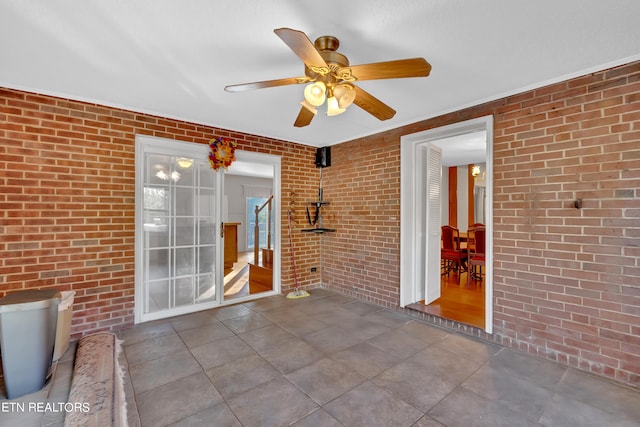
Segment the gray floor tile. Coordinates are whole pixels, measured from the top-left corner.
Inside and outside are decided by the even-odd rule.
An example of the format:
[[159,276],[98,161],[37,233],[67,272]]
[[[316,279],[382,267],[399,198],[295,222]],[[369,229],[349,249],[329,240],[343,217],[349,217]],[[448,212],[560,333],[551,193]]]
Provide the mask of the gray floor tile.
[[287,325],[294,324],[298,322],[303,321],[309,317],[306,313],[300,311],[294,307],[281,306],[268,310],[260,312],[264,317],[276,324],[284,326]]
[[137,394],[191,375],[201,371],[201,367],[189,351],[182,351],[168,356],[144,362],[134,365],[128,367],[134,391]]
[[567,370],[567,368],[556,363],[506,349],[501,349],[489,362],[490,366],[501,371],[506,375],[514,375],[531,382],[534,384],[545,388],[554,389],[558,384]]
[[223,324],[219,322],[209,324],[195,328],[185,330],[178,332],[179,335],[186,345],[190,348],[196,347],[219,339],[234,336],[233,332]]
[[334,302],[331,301],[326,298],[310,300],[300,300],[296,305],[296,310],[308,317],[310,317],[326,311],[332,309],[338,305]]
[[287,331],[276,325],[272,325],[237,335],[251,347],[258,351],[267,349],[278,345],[283,342],[295,337],[294,335]]
[[397,328],[403,325],[412,321],[412,318],[404,314],[385,309],[380,309],[377,311],[366,314],[363,318],[370,321],[386,326],[390,328]]
[[127,409],[127,419],[128,427],[141,427],[142,425],[136,403],[135,398],[133,394],[127,395],[132,397],[127,397],[126,401]]
[[329,324],[318,319],[312,318],[304,318],[288,323],[280,323],[280,326],[284,329],[300,337],[304,336],[311,333],[319,331],[326,328],[330,326]]
[[600,409],[606,412],[621,415],[628,418],[635,419],[640,426],[640,396],[638,390],[634,390],[614,383],[608,380],[600,378],[588,373],[578,371],[574,369],[568,369],[565,375],[560,382],[556,390],[557,393]]
[[322,350],[326,354],[331,354],[343,350],[352,346],[361,341],[359,338],[343,330],[337,326],[332,326],[304,336],[303,339],[315,347]]
[[413,423],[412,427],[447,427],[427,415],[425,415],[419,420],[414,424]]
[[340,423],[327,412],[322,408],[315,411],[309,415],[291,425],[293,427],[343,427],[343,424]]
[[366,342],[362,342],[334,354],[332,358],[343,363],[362,376],[366,378],[371,378],[399,363],[403,360],[394,354],[384,351]]
[[343,304],[351,302],[355,301],[354,300],[354,298],[344,295],[335,293],[331,293],[333,294],[329,294],[326,298],[326,302],[327,301],[337,304]]
[[143,426],[159,426],[169,424],[222,402],[222,396],[218,393],[203,372],[195,374],[136,395],[137,408]]
[[448,334],[433,345],[438,346],[458,355],[482,363],[486,362],[489,358],[498,353],[501,348],[497,345],[480,341],[473,338],[457,334]]
[[359,315],[362,316],[366,315],[379,310],[381,307],[377,306],[356,300],[343,305],[340,308]]
[[212,315],[214,314],[210,311],[201,312],[193,313],[177,317],[170,320],[171,325],[173,326],[176,331],[182,331],[195,328],[206,325],[219,322],[219,320]]
[[206,373],[216,388],[226,400],[230,398],[276,378],[280,377],[281,373],[273,367],[270,364],[257,354],[253,354],[233,360],[223,365],[213,368],[208,369]]
[[332,306],[311,316],[313,318],[315,318],[331,325],[343,325],[349,322],[362,317],[357,314],[350,312],[343,308],[344,304],[342,305]]
[[318,408],[317,404],[284,378],[278,378],[239,395],[227,401],[228,405],[241,422],[244,427],[258,427],[285,426],[300,420]]
[[[580,427],[600,427],[604,426],[627,427],[638,427],[640,424],[640,419],[630,419],[623,415],[604,411],[596,407],[574,400],[562,395],[556,395],[549,406],[545,408],[544,412],[540,419],[540,423],[545,426]],[[635,406],[639,405],[638,400]]]
[[450,377],[454,382],[459,383],[479,369],[485,362],[463,356],[449,351],[441,346],[430,346],[407,359],[416,362],[423,366],[432,375],[437,375]]
[[361,427],[374,427],[409,426],[422,417],[423,413],[370,382],[366,382],[331,402],[325,408],[332,416],[345,426]]
[[248,315],[236,318],[223,321],[223,324],[236,334],[239,334],[257,329],[274,324],[262,315],[255,313],[253,313]]
[[236,359],[255,353],[255,351],[239,338],[235,336],[225,338],[191,349],[192,354],[203,369],[206,369],[222,365]]
[[504,372],[487,365],[485,365],[465,381],[462,385],[465,389],[472,391],[478,395],[490,400],[499,402],[509,408],[519,413],[524,417],[531,421],[537,421],[540,417],[545,407],[550,404],[554,393],[550,390],[536,385],[519,377],[511,375],[505,375]]
[[429,343],[417,338],[411,336],[397,329],[398,330],[390,330],[371,339],[367,340],[367,342],[383,351],[388,352],[404,359],[413,355],[424,349]]
[[286,375],[287,378],[306,394],[319,404],[323,405],[357,386],[366,380],[364,377],[354,372],[346,365],[331,359],[323,358],[316,362]]
[[312,299],[313,297],[320,298],[320,297],[325,298],[331,296],[336,295],[335,292],[329,289],[325,288],[317,288],[311,291],[310,291]]
[[426,412],[451,392],[459,383],[446,376],[431,373],[420,364],[414,361],[405,361],[373,378],[372,382],[388,391],[394,396],[408,403],[421,411]]
[[247,308],[255,312],[262,312],[274,309],[280,307],[287,304],[286,299],[281,296],[272,296],[243,303],[242,305]]
[[2,419],[0,419],[0,425],[4,427],[11,427],[15,426],[26,427],[39,427],[42,425],[44,414],[40,412],[21,410],[7,409],[2,415]]
[[118,332],[118,338],[123,340],[123,345],[130,345],[142,341],[154,338],[160,336],[173,333],[175,332],[170,322],[165,320],[159,320],[157,321],[149,322],[137,325],[133,328]]
[[283,373],[287,373],[293,371],[310,364],[323,357],[323,353],[306,342],[298,338],[292,338],[277,345],[260,351],[259,354],[278,370]]
[[338,327],[361,340],[366,340],[382,334],[390,330],[389,327],[363,319],[362,317],[337,325]]
[[251,309],[248,308],[243,305],[233,305],[219,308],[213,311],[213,316],[221,321],[228,320],[248,315],[252,313]]
[[440,328],[416,320],[412,320],[399,327],[398,330],[422,342],[426,345],[429,345],[438,342],[451,334],[450,333]]
[[171,333],[132,344],[123,347],[126,357],[128,365],[134,365],[146,361],[167,356],[176,352],[183,351],[187,349],[182,340],[176,333]]
[[[542,425],[524,417],[519,413],[510,409],[496,401],[489,400],[463,388],[458,388],[435,406],[433,409],[428,412],[429,416],[448,427],[466,427],[470,426],[485,427],[494,427],[498,426],[513,427],[541,427]],[[561,427],[568,427],[561,424],[553,424],[553,426]]]
[[239,421],[225,403],[220,403],[212,407],[203,410],[195,414],[169,425],[171,427],[215,427],[219,426],[223,427],[242,427]]

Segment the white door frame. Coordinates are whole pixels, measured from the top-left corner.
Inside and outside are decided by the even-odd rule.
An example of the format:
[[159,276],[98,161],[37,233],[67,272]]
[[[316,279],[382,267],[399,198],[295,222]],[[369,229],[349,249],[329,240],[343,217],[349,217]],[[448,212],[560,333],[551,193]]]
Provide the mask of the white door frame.
[[[420,181],[420,177],[424,176],[421,152],[425,143],[437,140],[486,130],[487,139],[486,144],[486,219],[487,238],[486,247],[486,256],[487,260],[485,282],[485,331],[492,334],[493,314],[493,215],[492,211],[493,191],[493,116],[485,116],[466,121],[407,135],[401,137],[401,164],[400,261],[400,306],[403,307],[424,298],[424,294],[420,271],[424,269],[423,258],[425,233],[421,228],[423,221],[421,217],[421,205],[425,198],[424,186]],[[428,284],[427,286],[440,286],[440,283]],[[430,261],[439,265],[440,259]]]

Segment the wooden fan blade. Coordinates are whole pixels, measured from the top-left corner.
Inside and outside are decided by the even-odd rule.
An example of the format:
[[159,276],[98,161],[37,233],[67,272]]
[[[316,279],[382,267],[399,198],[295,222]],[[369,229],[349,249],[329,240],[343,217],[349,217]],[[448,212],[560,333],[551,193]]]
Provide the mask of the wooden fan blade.
[[343,68],[338,71],[338,76],[343,69],[348,73],[350,68],[350,74],[354,76],[358,81],[367,80],[398,78],[421,77],[425,77],[429,75],[432,66],[423,58],[414,58],[408,59],[357,65]]
[[356,96],[353,103],[380,120],[387,120],[392,118],[396,113],[396,111],[364,90],[354,85],[354,88],[356,92]]
[[281,38],[290,48],[304,63],[308,67],[319,67],[326,68],[328,73],[328,66],[323,58],[313,44],[309,39],[306,34],[300,31],[287,28],[281,28],[273,30],[277,36]]
[[304,127],[310,124],[315,115],[315,113],[307,108],[303,106],[300,111],[294,123],[295,128],[296,127]]
[[306,77],[295,77],[264,81],[240,84],[232,85],[225,86],[224,90],[228,92],[240,92],[252,90],[257,89],[281,86],[295,84],[305,83],[309,81],[309,78],[305,76]]

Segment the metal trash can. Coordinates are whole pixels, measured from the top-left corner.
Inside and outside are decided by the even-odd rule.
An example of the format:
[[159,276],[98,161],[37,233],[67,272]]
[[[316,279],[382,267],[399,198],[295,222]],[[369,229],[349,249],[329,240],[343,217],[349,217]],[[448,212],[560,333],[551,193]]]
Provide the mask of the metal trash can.
[[2,358],[5,386],[8,398],[13,399],[40,390],[45,384],[53,353],[56,331],[58,311],[58,306],[61,300],[61,293],[56,290],[25,290],[11,293],[0,299],[0,347]]
[[61,301],[58,307],[58,313],[54,351],[52,360],[56,361],[60,359],[68,349],[70,341],[70,337],[72,318],[72,308],[74,300],[75,291],[61,291]]

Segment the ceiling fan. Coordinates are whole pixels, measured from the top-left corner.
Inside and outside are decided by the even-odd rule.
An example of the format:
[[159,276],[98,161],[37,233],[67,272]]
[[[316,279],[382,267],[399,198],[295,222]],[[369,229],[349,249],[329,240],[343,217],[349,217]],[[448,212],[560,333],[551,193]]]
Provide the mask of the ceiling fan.
[[432,66],[423,58],[415,58],[350,66],[347,57],[338,52],[339,40],[332,36],[321,36],[313,44],[304,32],[288,28],[281,28],[273,30],[305,64],[305,76],[240,84],[225,86],[225,92],[236,92],[295,84],[306,84],[304,91],[304,101],[294,124],[297,127],[308,126],[317,112],[316,108],[327,102],[327,115],[331,116],[343,113],[349,105],[354,104],[381,120],[388,120],[396,114],[395,110],[354,84],[357,81],[397,78],[424,77],[429,75]]

